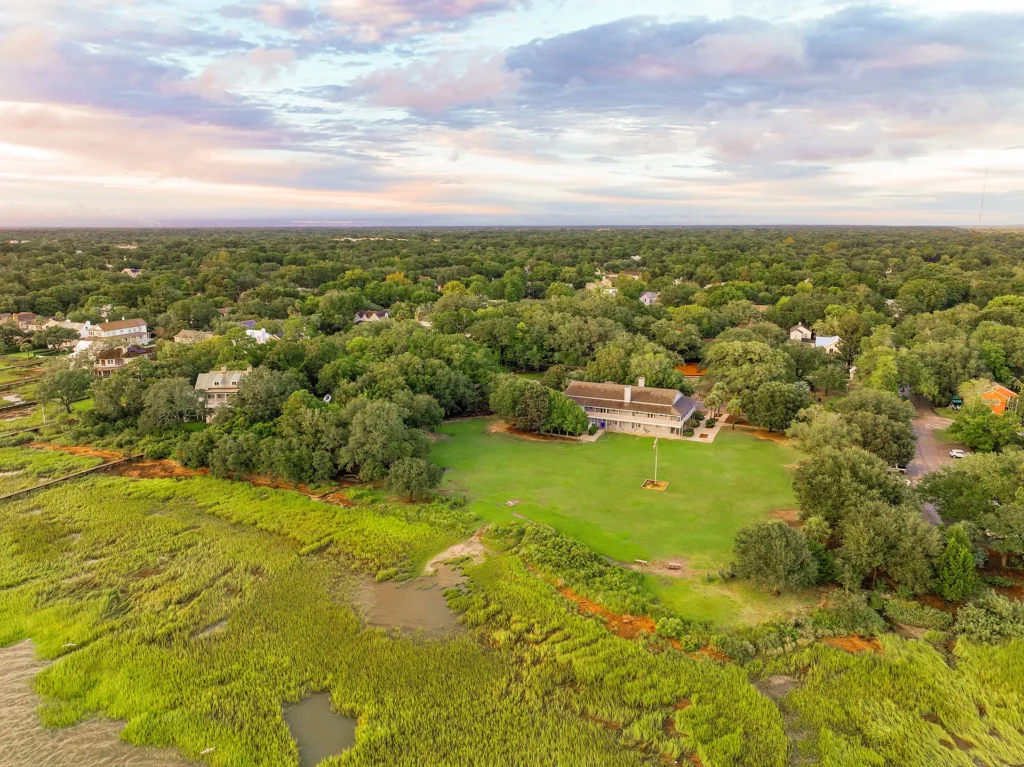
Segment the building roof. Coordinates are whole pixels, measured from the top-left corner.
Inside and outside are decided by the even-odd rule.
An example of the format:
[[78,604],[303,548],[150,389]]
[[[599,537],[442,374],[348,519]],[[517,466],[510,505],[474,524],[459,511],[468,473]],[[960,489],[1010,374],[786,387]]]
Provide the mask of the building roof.
[[132,359],[143,356],[149,356],[154,352],[137,346],[127,346],[125,347],[115,347],[102,350],[96,354],[96,360],[113,359]]
[[183,329],[177,333],[174,337],[175,340],[190,340],[195,341],[204,340],[214,337],[213,333],[206,331],[201,331],[189,329]]
[[1018,397],[1018,394],[1007,387],[997,383],[992,383],[984,390],[983,395],[991,393],[997,394],[1005,398],[1009,398]]
[[117,321],[113,321],[101,323],[95,326],[102,331],[122,330],[139,327],[146,327],[146,322],[142,319],[124,319]]
[[790,332],[797,331],[805,331],[810,332],[810,328],[809,328],[802,323],[798,323],[790,328]]
[[195,389],[205,391],[218,390],[228,388],[237,388],[239,381],[252,369],[242,370],[227,370],[223,368],[221,370],[198,374]]
[[818,336],[815,340],[815,347],[825,347],[833,345],[841,340],[840,336],[836,335],[837,336]]
[[650,387],[630,386],[630,402],[626,402],[626,386],[612,383],[598,383],[578,381],[571,381],[565,391],[565,395],[577,402],[580,406],[612,408],[657,415],[688,416],[696,407],[697,401],[685,396],[677,390]]

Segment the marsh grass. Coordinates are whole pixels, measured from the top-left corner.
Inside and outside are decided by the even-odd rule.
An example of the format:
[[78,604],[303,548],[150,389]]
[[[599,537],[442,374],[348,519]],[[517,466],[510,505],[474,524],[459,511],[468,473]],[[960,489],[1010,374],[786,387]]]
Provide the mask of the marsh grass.
[[1000,646],[980,646],[961,640],[948,658],[927,643],[884,635],[881,652],[853,654],[819,644],[769,663],[764,675],[793,674],[803,682],[783,699],[783,708],[794,716],[798,726],[809,735],[801,750],[829,765],[899,765],[907,767],[965,767],[1020,764],[1024,759],[1024,642],[1019,640]]
[[89,457],[77,456],[55,451],[37,451],[11,447],[13,448],[0,448],[0,495],[36,486],[43,480],[65,476],[101,464],[103,459]]
[[[327,764],[362,765],[581,764],[640,765],[650,756],[640,745],[661,714],[657,706],[683,690],[667,686],[642,710],[658,714],[628,736],[580,716],[591,693],[564,685],[566,664],[581,663],[577,683],[588,686],[585,646],[575,660],[569,644],[558,646],[559,659],[546,660],[530,646],[491,650],[469,634],[442,641],[405,637],[363,626],[350,604],[339,596],[340,572],[407,571],[470,531],[466,512],[445,506],[339,508],[311,501],[295,494],[209,479],[135,481],[101,476],[42,491],[29,502],[0,505],[0,645],[32,637],[41,656],[56,660],[36,679],[46,726],[65,726],[97,714],[127,721],[123,737],[132,743],[176,747],[190,756],[217,765],[295,765],[299,757],[282,718],[282,706],[317,690],[329,690],[337,711],[360,719],[356,746]],[[588,624],[582,639],[613,640],[627,656],[640,654],[649,663],[658,661],[639,646],[598,633]],[[644,686],[621,676],[615,684],[635,687],[628,703],[615,704],[640,726],[636,706]],[[552,593],[528,609],[555,609]],[[611,704],[610,686],[596,699]]]

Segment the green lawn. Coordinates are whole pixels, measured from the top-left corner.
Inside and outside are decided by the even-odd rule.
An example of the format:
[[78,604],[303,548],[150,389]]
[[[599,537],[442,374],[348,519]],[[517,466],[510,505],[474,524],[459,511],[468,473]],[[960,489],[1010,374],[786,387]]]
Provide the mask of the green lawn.
[[[699,573],[693,578],[651,578],[652,588],[664,602],[692,615],[726,621],[741,620],[760,597],[734,584],[706,583],[702,573],[715,571],[729,563],[734,533],[748,522],[765,517],[773,510],[796,508],[786,465],[798,461],[798,452],[793,448],[725,429],[712,445],[668,440],[659,441],[659,479],[671,481],[665,493],[641,489],[642,482],[653,475],[653,439],[607,433],[594,443],[531,441],[503,433],[488,433],[493,420],[475,419],[446,424],[441,430],[448,438],[435,444],[431,458],[447,469],[442,489],[466,493],[472,510],[490,522],[512,521],[514,512],[534,521],[546,523],[616,560],[684,560],[689,570]],[[513,508],[504,505],[513,498],[521,502]]]

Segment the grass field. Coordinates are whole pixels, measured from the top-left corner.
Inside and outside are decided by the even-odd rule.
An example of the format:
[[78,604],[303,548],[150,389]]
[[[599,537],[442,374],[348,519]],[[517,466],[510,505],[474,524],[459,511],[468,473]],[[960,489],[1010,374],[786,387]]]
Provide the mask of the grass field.
[[[594,443],[528,440],[505,433],[490,433],[491,419],[475,419],[449,423],[441,430],[448,438],[434,445],[432,459],[447,469],[442,489],[467,494],[472,511],[492,522],[512,521],[513,512],[556,529],[617,560],[683,560],[693,578],[651,578],[651,588],[668,605],[688,615],[728,622],[755,620],[793,606],[736,584],[706,583],[704,574],[728,565],[735,532],[749,522],[766,517],[773,510],[796,508],[786,465],[796,462],[799,454],[794,448],[724,429],[712,445],[666,440],[659,441],[659,478],[671,482],[664,494],[639,488],[653,473],[653,440],[607,433]],[[515,508],[504,505],[512,499],[521,501]]]

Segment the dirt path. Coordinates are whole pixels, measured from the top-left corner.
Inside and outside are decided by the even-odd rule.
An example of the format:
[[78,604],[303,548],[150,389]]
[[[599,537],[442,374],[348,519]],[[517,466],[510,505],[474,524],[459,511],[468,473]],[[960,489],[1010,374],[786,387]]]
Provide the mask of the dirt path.
[[429,576],[436,574],[440,565],[454,559],[467,556],[471,558],[474,563],[479,563],[486,554],[486,548],[481,540],[483,527],[468,540],[454,545],[432,558],[425,567],[424,574]]
[[853,653],[868,652],[873,652],[880,653],[882,650],[881,644],[877,638],[870,638],[866,639],[857,635],[848,635],[850,636],[830,637],[824,637],[820,641],[833,647]]
[[687,578],[696,574],[689,569],[687,558],[679,557],[670,557],[664,560],[655,560],[645,563],[635,561],[631,563],[624,562],[618,563],[622,566],[643,573],[674,578]]

